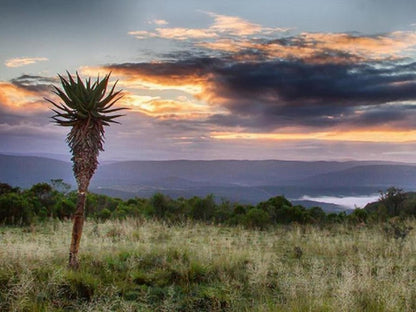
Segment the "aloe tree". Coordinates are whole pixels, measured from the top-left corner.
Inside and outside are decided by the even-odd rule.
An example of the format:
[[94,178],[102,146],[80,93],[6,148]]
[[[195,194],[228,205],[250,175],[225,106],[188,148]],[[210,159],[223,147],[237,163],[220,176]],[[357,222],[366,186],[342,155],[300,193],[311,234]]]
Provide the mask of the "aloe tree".
[[108,126],[112,123],[119,123],[114,120],[123,115],[113,114],[126,108],[113,108],[113,105],[121,98],[120,91],[114,91],[117,81],[108,93],[107,90],[110,74],[106,75],[102,80],[98,77],[95,82],[91,83],[91,78],[87,79],[84,84],[77,72],[75,80],[68,71],[68,78],[58,75],[63,89],[54,86],[54,93],[63,101],[59,103],[46,98],[54,107],[50,109],[56,114],[52,118],[57,125],[67,127],[71,127],[66,139],[72,154],[73,170],[78,187],[78,193],[77,206],[73,218],[73,225],[72,236],[69,255],[69,267],[76,268],[79,266],[78,253],[83,228],[86,197],[90,181],[98,165],[98,156],[100,151],[103,151],[104,135],[104,126]]

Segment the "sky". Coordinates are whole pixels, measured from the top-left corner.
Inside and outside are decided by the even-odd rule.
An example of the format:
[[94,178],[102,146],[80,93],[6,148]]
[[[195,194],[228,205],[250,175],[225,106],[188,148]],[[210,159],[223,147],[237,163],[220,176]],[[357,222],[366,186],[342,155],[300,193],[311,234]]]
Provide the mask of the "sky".
[[121,124],[106,128],[105,152],[100,155],[100,160],[239,159],[333,160],[378,160],[416,162],[416,0],[296,0],[292,1],[168,0],[137,1],[82,0],[0,0],[0,153],[55,154],[70,155],[64,139],[68,130],[51,123],[51,106],[44,98],[56,100],[52,92],[52,85],[60,86],[56,74],[78,73],[84,78],[102,76],[111,71],[111,80],[123,91],[124,97],[117,105],[130,108],[120,120]]

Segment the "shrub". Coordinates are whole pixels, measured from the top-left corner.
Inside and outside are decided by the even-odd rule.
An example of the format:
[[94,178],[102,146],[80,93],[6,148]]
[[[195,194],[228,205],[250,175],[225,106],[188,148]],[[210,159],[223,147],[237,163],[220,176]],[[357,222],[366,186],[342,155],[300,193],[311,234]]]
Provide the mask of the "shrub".
[[0,222],[11,225],[27,225],[31,224],[33,217],[33,204],[26,198],[16,193],[7,193],[0,196]]
[[367,222],[368,217],[368,213],[366,210],[358,208],[357,208],[349,215],[348,215],[347,219],[352,223],[358,224],[359,223],[363,223]]
[[111,212],[111,211],[106,208],[104,208],[104,209],[97,213],[97,217],[103,221],[104,221],[110,218],[112,213]]
[[247,213],[244,220],[245,220],[245,225],[250,228],[258,228],[263,229],[268,225],[270,224],[270,218],[268,214],[263,210],[258,208],[251,208]]

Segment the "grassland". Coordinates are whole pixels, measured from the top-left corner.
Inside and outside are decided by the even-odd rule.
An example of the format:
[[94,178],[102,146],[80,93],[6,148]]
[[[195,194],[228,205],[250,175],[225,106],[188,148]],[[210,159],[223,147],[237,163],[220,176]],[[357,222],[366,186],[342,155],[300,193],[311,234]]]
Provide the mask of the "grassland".
[[[175,225],[167,225],[160,222],[138,219],[130,219],[122,221],[108,221],[104,223],[87,222],[81,246],[81,267],[79,271],[70,271],[66,266],[71,227],[70,222],[52,221],[29,228],[0,227],[0,311],[252,311],[416,311],[416,230],[411,231],[404,239],[396,239],[386,224],[363,226],[334,225],[323,228],[315,226],[280,226],[264,231],[249,230],[238,227],[227,227],[190,223]],[[416,227],[416,221],[406,221],[408,226]]]

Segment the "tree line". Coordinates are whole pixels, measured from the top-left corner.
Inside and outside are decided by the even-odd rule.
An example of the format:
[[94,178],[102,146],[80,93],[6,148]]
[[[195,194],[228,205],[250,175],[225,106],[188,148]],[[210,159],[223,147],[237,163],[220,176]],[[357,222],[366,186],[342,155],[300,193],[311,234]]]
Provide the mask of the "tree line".
[[[217,201],[212,194],[205,197],[180,198],[174,199],[158,192],[149,198],[141,198],[137,197],[126,200],[105,195],[92,193],[87,195],[85,213],[87,218],[103,221],[110,219],[123,219],[129,217],[154,218],[173,223],[191,220],[216,224],[235,225],[240,225],[250,228],[265,228],[271,225],[296,223],[301,224],[324,224],[348,222],[353,223],[362,223],[384,221],[391,217],[400,216],[404,217],[416,215],[416,196],[412,193],[404,193],[400,189],[392,188],[380,193],[380,200],[364,209],[357,208],[350,215],[344,212],[336,213],[326,213],[321,207],[306,208],[300,205],[294,205],[283,196],[276,196],[255,205],[233,203],[227,200]],[[61,220],[70,219],[76,209],[77,195],[76,191],[70,191],[70,186],[58,179],[47,183],[38,183],[27,189],[22,189],[0,182],[0,224],[11,225],[29,225],[44,221],[52,218]]]

